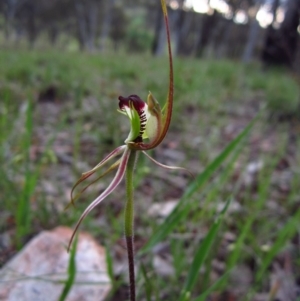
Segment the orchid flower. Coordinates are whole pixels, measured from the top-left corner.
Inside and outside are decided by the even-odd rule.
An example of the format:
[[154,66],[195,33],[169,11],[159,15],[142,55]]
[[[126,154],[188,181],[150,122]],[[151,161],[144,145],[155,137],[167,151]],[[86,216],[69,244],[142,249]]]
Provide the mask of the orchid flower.
[[[155,163],[162,167],[170,169],[183,169],[178,167],[164,165],[151,158],[145,151],[152,149],[159,145],[164,139],[169,128],[172,115],[173,97],[173,69],[171,47],[167,11],[165,0],[161,0],[167,35],[168,52],[169,60],[169,84],[167,100],[163,111],[158,102],[149,91],[146,103],[138,95],[130,95],[127,97],[119,96],[119,112],[127,116],[130,121],[130,132],[123,145],[118,147],[109,154],[98,164],[91,170],[82,174],[81,178],[75,183],[71,193],[71,204],[92,184],[110,172],[116,169],[116,173],[112,181],[104,191],[85,209],[76,225],[70,241],[70,246],[77,230],[84,218],[98,205],[115,190],[122,180],[126,173],[126,182],[127,200],[125,210],[125,233],[128,251],[131,299],[134,300],[134,280],[133,257],[133,187],[132,178],[137,152],[142,152]],[[95,180],[81,190],[77,195],[73,196],[74,190],[78,185],[87,179],[109,162],[118,157],[120,157],[113,163]]]
[[[163,139],[167,131],[169,124],[167,120],[168,116],[162,114],[159,104],[155,99],[151,93],[149,93],[147,103],[142,100],[136,95],[131,95],[127,97],[119,96],[119,104],[120,112],[128,116],[131,124],[131,129],[124,145],[118,147],[109,154],[98,164],[91,170],[82,174],[81,178],[77,181],[72,190],[71,197],[71,204],[92,184],[113,170],[117,168],[116,174],[109,186],[87,207],[81,216],[75,228],[72,238],[72,240],[81,222],[87,215],[109,195],[114,191],[124,177],[130,155],[136,151],[140,151],[148,157],[151,161],[160,166],[167,169],[177,169],[186,170],[180,167],[164,165],[160,163],[147,154],[145,151],[153,148],[159,144]],[[122,157],[115,162],[95,180],[88,185],[83,189],[74,198],[73,193],[75,189],[79,184],[93,175],[96,171],[104,166],[108,162],[118,156]],[[149,143],[144,143],[144,139],[148,139]]]
[[[159,163],[148,155],[145,151],[152,149],[159,145],[166,135],[171,121],[173,101],[173,69],[171,49],[170,36],[168,22],[167,10],[165,0],[161,0],[162,8],[166,26],[169,58],[169,84],[168,95],[163,114],[159,103],[149,91],[147,103],[142,100],[138,95],[131,95],[127,97],[119,96],[119,112],[127,115],[130,121],[131,129],[124,145],[118,147],[110,153],[98,164],[91,170],[82,174],[81,178],[75,183],[71,193],[71,204],[92,184],[116,168],[117,170],[116,174],[112,181],[106,189],[87,207],[81,216],[76,226],[70,242],[70,245],[78,228],[84,218],[98,205],[108,196],[114,191],[124,177],[130,156],[137,151],[141,151],[143,153],[155,163],[162,167],[170,169],[185,169],[179,167],[169,166]],[[122,156],[114,163],[94,181],[81,190],[79,194],[73,196],[74,191],[77,186],[92,175],[110,161],[118,156]]]

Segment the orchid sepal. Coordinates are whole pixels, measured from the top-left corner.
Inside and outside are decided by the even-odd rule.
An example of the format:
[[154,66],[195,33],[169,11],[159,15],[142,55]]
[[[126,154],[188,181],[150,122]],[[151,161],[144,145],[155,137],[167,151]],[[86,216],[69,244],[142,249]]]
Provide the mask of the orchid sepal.
[[80,217],[75,227],[73,232],[68,246],[68,251],[70,247],[77,231],[81,223],[88,214],[98,205],[117,188],[124,176],[126,169],[126,168],[131,151],[129,148],[126,148],[120,160],[119,164],[118,169],[115,176],[112,181],[106,189],[88,206],[84,211]]
[[102,160],[91,170],[82,174],[83,175],[85,175],[93,171],[95,171],[97,170],[109,161],[122,153],[126,147],[126,145],[121,145],[115,149],[110,153]]
[[[74,205],[74,201],[78,198],[80,194],[88,188],[91,184],[84,188],[79,194],[74,197],[73,196],[74,191],[78,185],[87,179],[91,176],[99,169],[108,162],[112,159],[121,154],[125,151],[126,145],[121,145],[123,146],[120,146],[115,149],[110,153],[99,163],[93,168],[89,171],[82,173],[81,177],[79,179],[74,185],[72,188],[71,193],[71,201],[69,205],[67,205],[66,209],[71,205],[75,206]],[[110,167],[108,168],[107,172],[104,172],[103,176],[118,166],[116,166],[112,168],[115,164],[115,163]],[[101,176],[97,178],[100,179],[102,176]]]
[[[68,209],[72,204],[74,207],[74,202],[81,196],[83,192],[87,190],[90,186],[94,184],[102,178],[108,174],[112,171],[114,170],[119,166],[121,159],[120,159],[115,162],[107,169],[94,180],[87,185],[82,189],[81,189],[79,193],[77,193],[74,197],[73,194],[74,190],[73,192],[72,190],[71,201],[67,206],[65,209]],[[83,181],[86,179],[82,180]]]
[[155,141],[159,138],[161,132],[162,126],[162,113],[159,102],[155,99],[151,92],[150,91],[147,98],[148,112],[148,116],[145,129],[145,137],[148,138],[150,143],[154,142]]
[[179,170],[183,171],[187,173],[193,178],[195,178],[195,177],[188,169],[181,167],[175,166],[171,166],[163,164],[159,162],[152,157],[144,151],[141,152],[148,157],[152,162],[161,167],[165,169],[172,170]]

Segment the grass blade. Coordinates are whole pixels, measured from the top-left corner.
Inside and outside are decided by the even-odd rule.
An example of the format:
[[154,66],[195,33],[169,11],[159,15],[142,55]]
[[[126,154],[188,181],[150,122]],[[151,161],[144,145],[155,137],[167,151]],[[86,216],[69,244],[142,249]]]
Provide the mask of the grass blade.
[[205,301],[209,295],[210,294],[216,290],[223,282],[228,276],[230,271],[228,271],[225,273],[212,285],[203,293],[195,299],[192,301]]
[[24,186],[22,190],[22,194],[18,203],[15,217],[16,219],[16,241],[18,248],[21,248],[22,242],[22,238],[30,232],[31,217],[30,206],[30,199],[35,188],[37,178],[35,173],[31,171],[30,149],[33,130],[33,103],[31,97],[27,104],[26,112],[25,127],[25,131],[23,143],[22,148],[24,151],[24,161],[25,173]]
[[192,205],[193,205],[188,199],[196,192],[200,189],[205,182],[209,180],[212,175],[221,165],[229,155],[233,152],[243,139],[247,136],[254,124],[257,119],[258,118],[254,118],[249,124],[233,141],[229,143],[227,147],[223,150],[221,154],[216,157],[209,165],[190,185],[187,189],[184,195],[176,207],[172,212],[158,228],[150,238],[148,242],[141,250],[138,254],[142,254],[152,249],[157,243],[161,241],[176,227],[178,223],[186,217],[189,212]]
[[113,287],[115,286],[115,281],[113,265],[113,259],[111,255],[111,253],[108,248],[108,247],[105,248],[106,252],[106,262],[107,272],[110,279],[110,281]]
[[144,286],[146,298],[147,301],[151,301],[151,300],[153,293],[153,286],[152,279],[150,279],[147,273],[145,266],[142,263],[141,265],[141,269],[142,275],[144,279]]
[[67,296],[73,285],[75,280],[76,272],[76,252],[78,239],[78,235],[77,234],[74,240],[73,247],[71,248],[70,255],[69,263],[68,268],[68,279],[66,280],[64,288],[61,295],[60,296],[59,301],[63,301],[66,300]]
[[228,200],[225,205],[221,213],[212,226],[209,231],[207,235],[197,250],[190,268],[181,296],[179,300],[180,301],[190,300],[191,291],[195,285],[201,268],[213,243],[216,237],[223,217],[230,203],[230,200]]
[[259,282],[263,278],[266,271],[266,270],[271,263],[273,259],[286,244],[287,241],[294,235],[297,230],[299,226],[300,212],[300,208],[295,214],[295,215],[288,220],[284,227],[280,230],[278,234],[277,239],[265,257],[262,261],[262,264],[257,274],[256,275],[256,282]]

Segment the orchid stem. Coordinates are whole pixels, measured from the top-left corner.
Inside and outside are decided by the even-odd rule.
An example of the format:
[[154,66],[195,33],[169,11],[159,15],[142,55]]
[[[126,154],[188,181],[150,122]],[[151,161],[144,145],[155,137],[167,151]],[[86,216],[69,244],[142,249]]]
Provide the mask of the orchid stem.
[[126,239],[128,260],[129,278],[130,286],[129,284],[130,292],[130,301],[136,301],[135,286],[134,260],[134,200],[133,196],[134,192],[133,183],[133,176],[135,164],[137,156],[137,152],[134,150],[132,150],[129,156],[126,171],[126,193],[127,199],[125,209],[125,235]]

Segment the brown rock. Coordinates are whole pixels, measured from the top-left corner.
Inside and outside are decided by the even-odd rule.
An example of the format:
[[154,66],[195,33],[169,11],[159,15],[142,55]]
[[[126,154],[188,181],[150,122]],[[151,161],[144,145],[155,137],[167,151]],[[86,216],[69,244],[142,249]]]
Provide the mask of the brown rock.
[[[58,301],[64,286],[63,281],[68,278],[67,271],[70,254],[67,251],[67,246],[73,230],[66,227],[58,227],[51,231],[43,231],[35,237],[13,258],[0,270],[0,301]],[[76,274],[75,281],[65,301],[97,301],[104,300],[110,289],[110,282],[106,268],[105,251],[88,233],[81,233],[79,236],[76,254]]]

